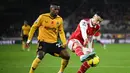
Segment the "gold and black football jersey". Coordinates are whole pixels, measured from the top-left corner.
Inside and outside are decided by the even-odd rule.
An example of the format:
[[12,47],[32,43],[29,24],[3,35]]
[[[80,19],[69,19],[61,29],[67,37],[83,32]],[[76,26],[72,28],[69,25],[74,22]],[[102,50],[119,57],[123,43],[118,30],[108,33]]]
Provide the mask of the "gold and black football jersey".
[[30,30],[30,26],[29,25],[25,25],[25,23],[22,27],[22,34],[24,35],[28,35]]
[[41,41],[42,41],[50,43],[56,43],[58,38],[58,33],[60,37],[63,44],[66,44],[66,40],[63,26],[63,21],[62,17],[59,16],[59,15],[55,18],[53,19],[50,15],[50,13],[44,13],[46,14],[41,14],[38,18],[34,23],[31,28],[30,33],[29,31],[29,36],[28,40],[31,40],[33,36],[33,35],[37,28],[38,28],[38,40]]

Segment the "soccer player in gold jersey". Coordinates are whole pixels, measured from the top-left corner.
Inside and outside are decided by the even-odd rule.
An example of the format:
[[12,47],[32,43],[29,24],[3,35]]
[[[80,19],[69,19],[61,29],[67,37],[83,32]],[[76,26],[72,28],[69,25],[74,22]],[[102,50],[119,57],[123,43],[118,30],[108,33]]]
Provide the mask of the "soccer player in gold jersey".
[[[23,23],[21,32],[22,40],[22,49],[25,50],[26,46],[25,48],[26,41],[27,43],[28,36],[30,29],[30,25],[28,25],[27,21],[24,21],[24,25]],[[29,48],[26,49],[29,51]]]
[[[29,46],[29,44],[32,39],[33,35],[37,28],[38,28],[38,45],[39,43],[37,50],[37,55],[33,62],[31,67],[29,73],[34,73],[34,72],[38,65],[44,57],[46,54],[50,54],[50,55],[62,58],[61,62],[61,66],[58,72],[59,73],[63,73],[69,61],[70,57],[70,56],[66,48],[66,44],[67,44],[65,35],[63,25],[63,21],[62,16],[61,18],[58,14],[60,9],[60,6],[56,3],[52,3],[50,6],[50,13],[46,13],[39,15],[39,16],[32,26],[30,31],[29,34],[28,40],[26,44],[26,46]],[[58,40],[58,36],[59,34],[62,44],[63,45],[61,45],[56,42],[58,42],[57,38]]]

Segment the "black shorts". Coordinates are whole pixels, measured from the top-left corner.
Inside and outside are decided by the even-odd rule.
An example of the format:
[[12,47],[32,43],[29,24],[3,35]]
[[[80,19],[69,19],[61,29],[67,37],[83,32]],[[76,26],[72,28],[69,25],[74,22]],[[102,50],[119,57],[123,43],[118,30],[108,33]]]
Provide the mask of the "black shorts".
[[28,35],[23,35],[22,37],[22,41],[27,41],[28,37]]
[[66,48],[64,48],[58,43],[49,43],[43,42],[39,42],[39,43],[38,47],[37,52],[40,51],[45,51],[43,52],[48,53],[54,56],[59,55],[61,51],[65,49]]

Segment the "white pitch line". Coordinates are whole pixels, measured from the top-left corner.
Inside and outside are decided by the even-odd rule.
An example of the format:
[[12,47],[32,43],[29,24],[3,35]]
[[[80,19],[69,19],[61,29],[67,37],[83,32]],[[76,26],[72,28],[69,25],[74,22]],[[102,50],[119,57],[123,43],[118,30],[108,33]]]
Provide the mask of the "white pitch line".
[[[98,66],[95,68],[130,68],[130,66]],[[54,68],[57,67],[61,67],[59,66],[38,66],[41,67],[50,67]],[[17,68],[22,67],[31,67],[29,66],[8,66],[11,67],[19,67]],[[66,67],[73,68],[77,68],[81,66],[68,66]]]

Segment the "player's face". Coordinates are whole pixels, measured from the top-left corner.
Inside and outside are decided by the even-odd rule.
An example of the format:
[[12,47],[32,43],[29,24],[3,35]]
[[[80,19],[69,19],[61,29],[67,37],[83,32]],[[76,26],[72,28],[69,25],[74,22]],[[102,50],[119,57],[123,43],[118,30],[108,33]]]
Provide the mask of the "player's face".
[[51,8],[51,12],[56,15],[58,15],[60,10],[60,6],[52,6]]
[[97,15],[93,17],[94,21],[93,19],[93,25],[96,25],[101,23],[101,17]]

